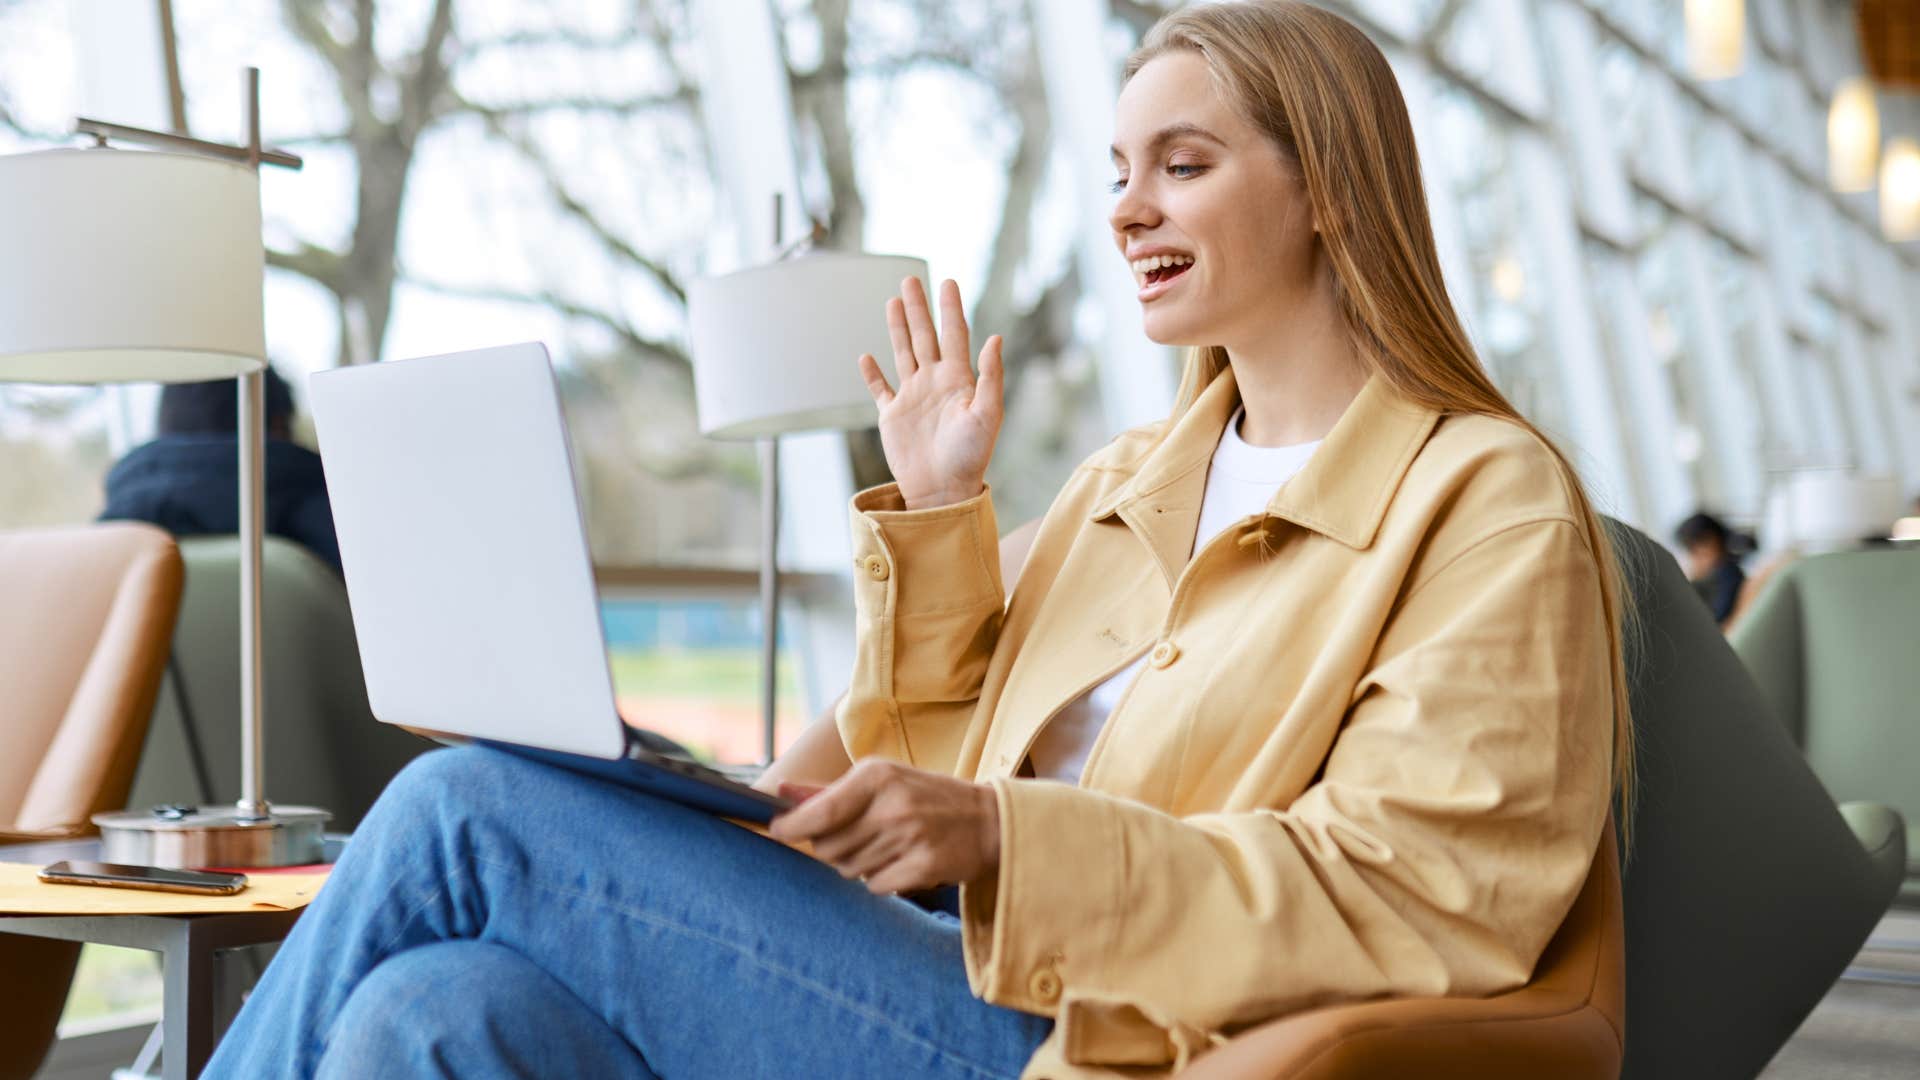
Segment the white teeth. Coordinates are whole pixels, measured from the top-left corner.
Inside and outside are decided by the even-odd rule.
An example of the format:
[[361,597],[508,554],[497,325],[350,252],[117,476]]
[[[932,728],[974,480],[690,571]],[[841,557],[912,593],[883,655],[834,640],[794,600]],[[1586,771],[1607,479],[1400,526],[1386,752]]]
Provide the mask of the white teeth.
[[1130,268],[1137,274],[1146,274],[1154,270],[1173,266],[1188,265],[1195,261],[1191,255],[1176,254],[1174,255],[1158,255],[1130,261]]

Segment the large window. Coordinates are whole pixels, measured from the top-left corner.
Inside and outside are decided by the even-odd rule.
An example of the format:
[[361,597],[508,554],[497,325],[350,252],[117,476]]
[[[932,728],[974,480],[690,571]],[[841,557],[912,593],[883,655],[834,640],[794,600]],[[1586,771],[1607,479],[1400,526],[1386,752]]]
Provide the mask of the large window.
[[1514,134],[1502,116],[1466,87],[1450,86],[1435,95],[1435,123],[1445,146],[1477,148],[1474,154],[1441,154],[1436,164],[1445,181],[1444,191],[1455,201],[1478,309],[1465,314],[1487,371],[1517,407],[1547,429],[1558,433],[1567,430],[1557,381],[1551,370],[1550,343],[1544,331],[1546,281],[1539,248],[1528,231],[1512,155]]

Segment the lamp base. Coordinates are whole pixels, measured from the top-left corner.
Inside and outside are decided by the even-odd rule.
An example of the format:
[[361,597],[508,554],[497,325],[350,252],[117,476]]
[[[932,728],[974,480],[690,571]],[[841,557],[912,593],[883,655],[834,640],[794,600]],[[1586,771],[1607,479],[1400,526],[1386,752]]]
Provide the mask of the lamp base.
[[324,857],[324,825],[332,815],[314,807],[274,806],[265,818],[244,814],[238,806],[202,808],[163,805],[151,811],[126,811],[96,814],[90,820],[101,829],[103,861],[172,868],[297,866],[321,862]]

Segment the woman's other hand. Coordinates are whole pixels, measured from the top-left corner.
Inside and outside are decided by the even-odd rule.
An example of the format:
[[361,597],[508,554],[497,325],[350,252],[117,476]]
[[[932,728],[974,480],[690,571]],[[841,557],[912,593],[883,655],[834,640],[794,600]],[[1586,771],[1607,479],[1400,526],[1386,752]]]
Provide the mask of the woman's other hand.
[[775,818],[768,830],[775,838],[791,844],[810,840],[814,856],[834,867],[846,878],[861,878],[874,894],[902,894],[949,884],[972,882],[997,870],[999,859],[999,822],[996,795],[991,787],[879,759],[866,759],[825,789],[783,783],[780,794],[800,804]]
[[920,279],[911,276],[902,283],[901,297],[887,301],[886,314],[900,387],[891,389],[874,356],[862,355],[857,362],[879,410],[879,428],[885,455],[908,510],[942,506],[976,497],[984,488],[984,478],[1001,423],[1004,380],[1000,336],[991,336],[980,350],[978,381],[969,362],[970,340],[957,285],[951,279],[942,283],[940,294],[941,317],[938,333]]

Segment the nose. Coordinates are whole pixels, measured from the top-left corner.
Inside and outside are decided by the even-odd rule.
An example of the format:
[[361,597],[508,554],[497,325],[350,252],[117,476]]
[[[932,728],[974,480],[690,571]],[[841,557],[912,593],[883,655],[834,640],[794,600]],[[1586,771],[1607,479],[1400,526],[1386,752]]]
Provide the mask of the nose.
[[1136,177],[1130,179],[1120,193],[1110,214],[1110,223],[1117,242],[1124,250],[1126,237],[1131,230],[1152,228],[1159,223],[1160,214],[1151,197],[1148,186]]

